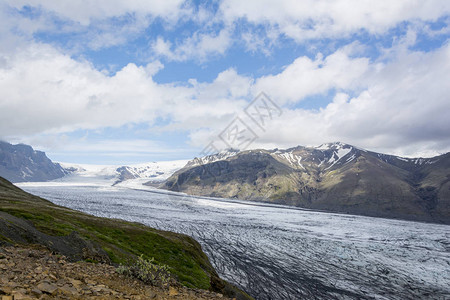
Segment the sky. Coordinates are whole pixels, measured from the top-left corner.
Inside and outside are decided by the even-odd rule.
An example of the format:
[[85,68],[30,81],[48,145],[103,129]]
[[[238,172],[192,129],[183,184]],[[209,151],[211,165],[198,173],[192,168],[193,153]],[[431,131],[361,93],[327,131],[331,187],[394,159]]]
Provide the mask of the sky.
[[124,164],[192,158],[230,147],[244,149],[312,146],[338,141],[374,151],[411,157],[439,155],[450,151],[450,0],[333,0],[245,0],[198,1],[106,0],[86,1],[0,0],[0,139],[13,143],[24,143],[46,152],[51,159],[62,162],[106,164]]

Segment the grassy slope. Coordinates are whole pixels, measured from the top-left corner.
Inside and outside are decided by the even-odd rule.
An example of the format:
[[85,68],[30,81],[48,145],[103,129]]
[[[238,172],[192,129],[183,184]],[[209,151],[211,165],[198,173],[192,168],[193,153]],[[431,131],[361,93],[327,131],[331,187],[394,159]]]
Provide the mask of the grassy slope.
[[[129,259],[142,254],[147,258],[154,257],[157,263],[169,265],[171,272],[177,276],[180,282],[185,286],[204,289],[211,289],[211,283],[216,286],[225,286],[230,290],[230,285],[219,279],[214,269],[196,241],[185,235],[153,229],[137,223],[133,223],[115,219],[100,218],[59,206],[48,201],[25,192],[0,177],[0,210],[14,216],[31,221],[38,231],[54,236],[66,236],[75,230],[80,235],[96,244],[100,245],[102,249],[106,251],[112,262],[117,263],[126,263]],[[11,241],[0,234],[0,240]]]

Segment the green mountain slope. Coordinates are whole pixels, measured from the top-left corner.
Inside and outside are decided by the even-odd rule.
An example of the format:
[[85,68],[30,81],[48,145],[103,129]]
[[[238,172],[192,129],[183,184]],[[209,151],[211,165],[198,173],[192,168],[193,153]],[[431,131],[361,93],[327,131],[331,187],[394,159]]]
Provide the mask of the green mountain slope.
[[133,223],[115,219],[100,218],[55,205],[48,201],[25,192],[4,179],[0,177],[0,244],[37,244],[42,245],[55,252],[63,254],[73,261],[83,260],[113,263],[125,263],[142,254],[146,258],[155,258],[156,263],[168,265],[171,273],[175,275],[178,281],[185,286],[203,289],[208,289],[241,299],[247,299],[246,295],[219,278],[200,246],[195,240],[185,235],[153,229],[137,223]]

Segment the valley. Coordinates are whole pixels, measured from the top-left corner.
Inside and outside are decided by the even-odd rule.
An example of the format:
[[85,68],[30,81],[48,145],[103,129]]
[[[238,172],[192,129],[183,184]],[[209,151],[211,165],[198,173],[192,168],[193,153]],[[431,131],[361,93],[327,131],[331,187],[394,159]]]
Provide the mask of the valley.
[[450,296],[450,290],[447,283],[450,279],[450,233],[447,225],[442,225],[309,211],[286,206],[189,196],[184,194],[170,193],[155,189],[139,190],[118,187],[94,186],[74,186],[39,183],[25,183],[19,185],[29,192],[46,198],[55,203],[98,216],[138,222],[160,229],[187,234],[199,241],[220,276],[242,288],[257,299],[414,299],[443,299]]

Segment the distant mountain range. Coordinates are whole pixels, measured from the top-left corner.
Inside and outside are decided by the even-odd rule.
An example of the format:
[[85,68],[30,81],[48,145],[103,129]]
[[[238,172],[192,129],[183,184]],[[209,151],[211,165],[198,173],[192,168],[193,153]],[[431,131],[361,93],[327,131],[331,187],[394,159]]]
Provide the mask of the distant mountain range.
[[68,174],[68,171],[63,168],[60,164],[54,163],[46,156],[44,152],[35,150],[30,146],[22,144],[14,145],[6,142],[0,141],[0,176],[7,179],[12,182],[39,181],[45,181],[60,178]]
[[100,165],[80,165],[52,162],[44,153],[24,144],[14,145],[0,141],[0,176],[14,182],[37,181],[55,181],[115,185],[119,184],[130,187],[138,187],[144,184],[194,195],[268,202],[305,208],[372,216],[436,222],[450,224],[450,153],[431,158],[407,158],[367,151],[341,142],[324,144],[318,147],[296,147],[284,150],[250,150],[246,151],[228,150],[213,155],[187,160],[148,163],[133,165],[104,166]]
[[14,145],[0,141],[0,176],[12,182],[38,182],[55,180],[59,181],[79,183],[98,183],[114,185],[126,182],[129,184],[140,184],[147,182],[158,184],[170,177],[174,172],[185,166],[188,160],[153,162],[130,165],[93,165],[85,164],[55,163],[50,160],[44,152],[35,150],[30,146],[22,144]]
[[86,183],[97,183],[115,185],[142,186],[143,182],[149,185],[158,185],[167,179],[176,171],[184,167],[189,160],[177,160],[175,161],[169,161],[153,162],[129,165],[99,165],[79,164],[61,163],[62,166],[69,174],[57,180],[57,181]]
[[337,142],[322,145],[318,147],[296,147],[285,150],[251,150],[245,151],[229,150],[217,154],[191,160],[186,166],[172,175],[161,187],[169,190],[183,192],[194,195],[230,198],[268,202],[295,206],[305,208],[382,217],[399,218],[411,220],[430,221],[450,224],[450,153],[431,158],[405,158],[368,151],[343,143]]

